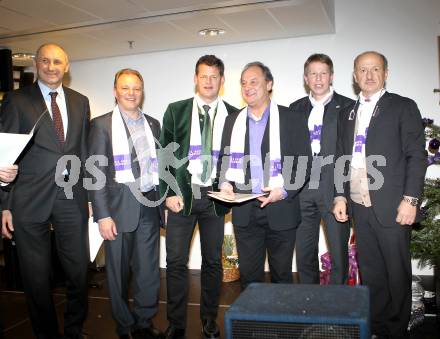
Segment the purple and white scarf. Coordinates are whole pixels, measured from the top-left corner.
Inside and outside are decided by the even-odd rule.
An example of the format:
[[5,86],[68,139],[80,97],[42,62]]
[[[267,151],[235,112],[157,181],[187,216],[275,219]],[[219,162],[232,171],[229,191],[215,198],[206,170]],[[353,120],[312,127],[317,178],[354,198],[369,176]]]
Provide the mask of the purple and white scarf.
[[310,113],[308,120],[308,127],[309,131],[312,154],[317,155],[320,153],[321,147],[320,143],[321,139],[321,135],[322,129],[325,106],[332,98],[334,91],[332,87],[330,87],[330,91],[321,100],[317,100],[313,97],[311,91],[309,95],[309,99],[313,107]]
[[366,98],[361,92],[359,95],[359,104],[357,115],[357,130],[354,136],[354,140],[352,154],[351,167],[355,169],[366,169],[366,150],[365,152],[366,145],[367,135],[370,122],[375,110],[377,109],[376,105],[378,101],[385,91],[383,89],[376,93],[369,98]]
[[[189,162],[187,170],[192,174],[192,184],[203,185],[210,184],[209,180],[204,183],[201,182],[200,177],[203,171],[203,165],[201,160],[202,152],[201,134],[199,120],[199,110],[196,97],[194,97],[192,107],[191,124],[190,145],[189,144],[188,158]],[[217,104],[217,110],[212,131],[212,170],[210,178],[214,179],[216,175],[216,167],[221,146],[221,139],[225,120],[228,114],[225,104],[219,96]],[[214,109],[212,106],[210,110]]]
[[[247,106],[241,110],[234,124],[231,136],[230,149],[230,163],[225,175],[226,179],[241,184],[243,184],[245,180],[244,165],[244,158],[245,140],[248,112],[248,108]],[[280,142],[279,113],[277,104],[271,99],[270,106],[269,141],[270,175],[268,186],[271,188],[284,187],[284,182],[282,172],[281,159]]]
[[[131,166],[131,155],[125,127],[121,113],[117,104],[113,110],[112,119],[112,142],[113,158],[115,170],[115,181],[119,183],[135,182],[136,181],[133,174]],[[154,185],[159,185],[158,169],[158,165],[156,152],[155,141],[150,127],[144,115],[141,112],[141,116],[144,121],[144,127],[148,142],[148,147],[150,154],[150,162]]]

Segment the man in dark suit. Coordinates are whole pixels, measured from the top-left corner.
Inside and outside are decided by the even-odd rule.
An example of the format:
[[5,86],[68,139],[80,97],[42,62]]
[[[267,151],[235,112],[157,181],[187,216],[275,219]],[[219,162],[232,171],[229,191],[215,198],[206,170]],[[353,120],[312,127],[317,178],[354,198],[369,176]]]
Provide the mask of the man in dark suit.
[[202,257],[201,276],[201,299],[200,314],[202,322],[202,333],[205,338],[219,338],[219,331],[216,321],[222,277],[222,248],[224,233],[224,215],[228,212],[227,208],[211,200],[206,193],[216,185],[216,161],[220,150],[221,136],[225,119],[228,114],[237,110],[222,100],[218,95],[224,80],[224,63],[214,55],[204,55],[196,62],[194,81],[197,93],[195,97],[169,104],[163,118],[163,126],[161,134],[161,144],[163,148],[174,142],[180,146],[173,154],[174,160],[169,164],[174,183],[163,180],[159,181],[161,196],[166,196],[166,205],[168,213],[166,241],[167,259],[167,315],[170,325],[166,333],[167,338],[184,338],[185,334],[188,293],[188,271],[187,266],[191,242],[195,225],[199,224]]
[[314,159],[311,180],[300,193],[301,221],[296,234],[296,260],[300,283],[309,284],[320,284],[320,275],[318,255],[319,237],[321,218],[324,222],[327,243],[331,258],[331,268],[330,283],[337,284],[342,284],[347,281],[348,269],[348,242],[350,231],[348,223],[340,223],[336,221],[332,213],[334,193],[334,157],[336,152],[337,130],[337,122],[340,111],[354,103],[354,101],[335,92],[332,87],[333,75],[333,63],[330,57],[324,54],[312,54],[306,61],[304,65],[304,82],[310,92],[308,96],[291,103],[290,108],[297,114],[305,118],[308,123],[310,142]]
[[[113,316],[117,324],[117,332],[120,338],[136,338],[140,339],[161,338],[160,333],[152,326],[152,318],[157,313],[160,282],[159,269],[159,242],[160,216],[158,188],[157,160],[155,142],[160,136],[160,125],[158,121],[142,113],[140,107],[143,97],[143,78],[139,72],[131,69],[123,69],[116,73],[114,84],[114,94],[117,104],[113,111],[92,120],[89,138],[89,156],[105,156],[108,161],[108,165],[98,160],[97,168],[105,174],[105,184],[96,190],[90,190],[94,219],[99,225],[99,230],[105,241],[106,271]],[[130,268],[132,269],[134,309],[130,310],[128,303],[128,295]]]
[[[50,290],[51,263],[51,247],[50,224],[54,230],[58,255],[66,276],[67,302],[64,320],[64,336],[70,338],[81,338],[81,329],[87,314],[87,221],[88,217],[87,194],[82,185],[83,171],[77,164],[58,161],[65,156],[80,160],[84,165],[87,154],[86,141],[89,128],[89,103],[86,97],[62,85],[63,76],[70,69],[67,54],[60,46],[53,44],[45,44],[38,49],[35,60],[38,79],[34,84],[9,93],[2,104],[0,117],[2,121],[4,132],[15,133],[28,133],[40,117],[34,136],[18,160],[19,174],[3,204],[2,234],[10,239],[14,232],[24,289],[28,304],[29,313],[34,333],[37,338],[58,338],[57,318]],[[67,185],[73,186],[73,196],[63,189]]]
[[[13,181],[17,175],[18,167],[17,165],[12,165],[10,166],[6,166],[0,167],[0,185],[4,186]],[[2,320],[3,318],[3,314],[0,310],[0,338],[3,338],[3,324]],[[3,196],[3,190],[4,189],[0,188],[0,207],[2,202]],[[1,122],[0,120],[0,122],[0,133],[2,129]]]
[[[306,180],[307,171],[296,173],[301,160],[308,163],[311,158],[308,133],[304,117],[291,112],[287,107],[276,105],[270,96],[273,84],[273,77],[268,67],[258,61],[246,65],[241,75],[241,88],[242,96],[247,105],[240,113],[228,116],[225,126],[222,148],[226,153],[222,154],[218,165],[221,172],[221,192],[232,197],[237,193],[258,193],[265,192],[269,195],[254,200],[233,206],[232,216],[239,258],[240,279],[243,290],[250,282],[264,282],[264,268],[267,251],[271,275],[271,281],[277,283],[292,283],[292,261],[296,229],[300,221],[299,191]],[[225,155],[230,155],[229,161]],[[225,149],[229,146],[229,152]]]
[[[337,155],[349,155],[349,161],[344,164],[344,174],[350,180],[344,184],[343,189],[336,184],[337,194],[334,208],[335,218],[342,223],[347,220],[347,202],[355,230],[361,282],[370,288],[372,332],[380,338],[402,338],[407,336],[407,330],[411,309],[411,275],[410,241],[411,225],[419,219],[418,208],[422,193],[427,162],[424,131],[420,114],[416,104],[413,100],[386,91],[384,87],[388,74],[388,67],[386,58],[378,52],[364,52],[356,57],[354,64],[354,79],[361,90],[357,104],[345,110],[340,116],[338,123],[338,134]],[[380,167],[380,169],[373,167],[373,161]]]

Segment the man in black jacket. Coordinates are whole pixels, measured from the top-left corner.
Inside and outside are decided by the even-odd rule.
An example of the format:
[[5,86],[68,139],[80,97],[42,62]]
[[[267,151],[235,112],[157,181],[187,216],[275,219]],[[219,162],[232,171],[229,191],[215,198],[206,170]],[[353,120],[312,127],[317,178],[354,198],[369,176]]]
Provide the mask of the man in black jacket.
[[333,63],[330,57],[324,54],[313,54],[306,61],[304,65],[304,80],[306,87],[310,90],[309,96],[299,99],[290,105],[295,114],[305,118],[308,124],[310,143],[314,159],[311,180],[300,193],[301,217],[301,222],[297,229],[296,256],[297,267],[300,283],[309,284],[320,284],[320,275],[318,255],[319,236],[321,219],[325,224],[325,232],[331,259],[331,268],[330,283],[337,284],[342,284],[346,282],[348,273],[348,241],[350,230],[347,222],[341,223],[336,221],[332,213],[334,190],[334,158],[336,150],[337,132],[337,121],[341,110],[353,104],[354,101],[335,92],[332,87],[333,75]]
[[[87,193],[82,184],[84,174],[83,167],[74,166],[74,160],[79,159],[84,165],[87,155],[87,140],[90,110],[87,97],[63,85],[63,79],[69,68],[68,55],[61,46],[47,42],[37,50],[35,61],[38,79],[34,84],[9,92],[2,103],[0,117],[3,127],[2,132],[23,134],[31,131],[35,124],[39,121],[33,137],[18,160],[17,164],[20,170],[3,202],[2,221],[2,234],[10,239],[14,233],[25,295],[27,299],[29,315],[36,338],[56,338],[59,334],[57,318],[50,288],[51,266],[51,250],[50,223],[53,227],[59,258],[66,277],[67,303],[64,319],[64,336],[68,338],[82,338],[82,327],[87,315],[87,222],[88,218]],[[66,158],[73,160],[65,163]]]
[[[226,120],[221,150],[230,145],[230,152],[222,154],[218,167],[222,171],[221,176],[220,189],[226,195],[234,196],[234,192],[247,193],[267,193],[268,195],[245,203],[234,205],[232,209],[232,221],[235,233],[240,264],[240,277],[242,289],[252,282],[264,282],[264,268],[267,251],[272,283],[292,283],[292,261],[296,229],[300,221],[300,213],[298,193],[307,176],[307,171],[296,175],[301,155],[303,161],[308,162],[310,157],[307,127],[303,118],[293,114],[287,107],[277,105],[270,97],[273,84],[273,77],[268,67],[258,61],[246,65],[241,75],[241,84],[242,96],[247,105],[241,112],[229,116]],[[226,155],[230,155],[229,161]]]
[[[345,163],[344,174],[349,180],[341,187],[337,186],[334,213],[337,220],[343,222],[347,220],[347,206],[354,225],[356,237],[357,251],[362,283],[369,287],[371,303],[371,320],[373,333],[380,338],[406,338],[411,309],[411,266],[410,245],[411,225],[420,219],[419,207],[427,164],[424,131],[420,114],[415,101],[384,90],[388,72],[388,66],[386,57],[377,52],[370,51],[359,54],[354,61],[354,79],[361,90],[357,104],[344,110],[338,120],[338,131],[337,156],[349,155],[350,162]],[[382,167],[377,169],[373,165]]]

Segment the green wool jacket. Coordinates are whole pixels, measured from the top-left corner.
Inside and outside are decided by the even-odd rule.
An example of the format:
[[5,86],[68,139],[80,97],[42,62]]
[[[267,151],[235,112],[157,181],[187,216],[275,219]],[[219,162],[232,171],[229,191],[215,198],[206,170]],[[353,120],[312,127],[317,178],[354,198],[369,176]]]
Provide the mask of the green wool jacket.
[[[174,158],[170,160],[169,156],[164,165],[158,167],[170,173],[174,177],[181,192],[184,204],[183,214],[187,216],[191,214],[192,202],[194,198],[191,186],[191,175],[187,169],[189,162],[182,160],[188,157],[191,128],[191,116],[192,112],[193,98],[183,100],[169,104],[164,114],[160,140],[160,144],[164,150],[169,144],[174,142],[178,144],[179,148],[174,147]],[[160,197],[164,196],[169,197],[177,195],[170,185],[163,179],[163,175],[159,172],[160,180]],[[228,207],[217,202],[213,202],[215,213],[219,216],[225,215],[229,211]],[[224,103],[229,114],[239,111],[238,109],[225,102]],[[218,185],[218,177],[212,182],[215,190]],[[164,161],[159,155],[159,162]]]

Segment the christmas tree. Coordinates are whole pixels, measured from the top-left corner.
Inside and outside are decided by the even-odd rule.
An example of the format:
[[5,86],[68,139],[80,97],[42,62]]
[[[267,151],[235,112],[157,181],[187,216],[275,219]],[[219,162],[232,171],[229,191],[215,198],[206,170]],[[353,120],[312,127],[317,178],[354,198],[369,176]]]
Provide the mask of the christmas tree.
[[[414,226],[412,234],[411,249],[412,257],[419,260],[419,265],[423,267],[427,265],[431,266],[440,264],[440,178],[435,179],[425,179],[424,193],[421,206],[421,211],[424,217],[422,221],[419,225]],[[428,142],[428,166],[440,165],[440,154],[439,150],[440,144],[440,127],[431,119],[424,118],[423,123],[425,127],[425,135]]]

